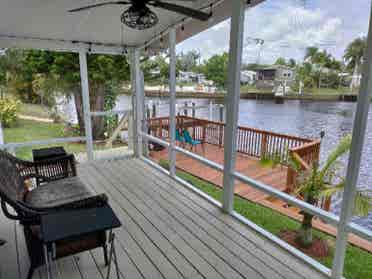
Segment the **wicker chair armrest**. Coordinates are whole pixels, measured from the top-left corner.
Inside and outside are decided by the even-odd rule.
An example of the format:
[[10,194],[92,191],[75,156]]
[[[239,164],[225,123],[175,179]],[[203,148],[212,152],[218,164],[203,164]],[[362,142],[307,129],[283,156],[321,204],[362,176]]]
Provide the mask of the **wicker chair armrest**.
[[25,206],[21,203],[17,203],[18,210],[19,209],[21,209],[23,214],[19,214],[18,212],[15,214],[9,212],[7,204],[8,204],[3,198],[1,201],[1,208],[3,212],[4,215],[8,218],[12,220],[17,220],[23,223],[34,223],[34,224],[39,222],[40,213],[29,208]]

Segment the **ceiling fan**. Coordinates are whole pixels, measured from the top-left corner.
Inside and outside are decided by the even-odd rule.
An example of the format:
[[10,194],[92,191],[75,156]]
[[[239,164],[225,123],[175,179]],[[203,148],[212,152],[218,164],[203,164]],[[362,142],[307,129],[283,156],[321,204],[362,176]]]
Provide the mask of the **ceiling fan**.
[[[121,22],[126,25],[133,29],[142,30],[150,28],[157,24],[159,20],[158,16],[154,12],[150,10],[149,6],[163,9],[174,12],[193,18],[203,21],[207,20],[211,17],[211,13],[202,12],[198,10],[183,6],[171,3],[158,0],[129,0],[125,1],[112,1],[94,4],[74,9],[69,10],[68,12],[73,13],[94,8],[110,5],[129,5],[129,8],[124,11],[121,15]],[[180,2],[186,2],[193,1],[195,0],[177,0]]]

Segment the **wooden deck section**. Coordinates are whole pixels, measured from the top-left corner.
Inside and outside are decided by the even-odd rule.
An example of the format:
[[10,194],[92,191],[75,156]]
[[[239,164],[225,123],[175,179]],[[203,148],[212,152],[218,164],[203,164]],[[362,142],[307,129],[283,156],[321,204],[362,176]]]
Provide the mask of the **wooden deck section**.
[[[275,188],[281,191],[285,191],[287,187],[286,183],[287,179],[287,167],[280,165],[274,168],[266,167],[262,166],[257,158],[237,152],[236,170],[241,173]],[[254,202],[258,203],[281,213],[291,218],[301,222],[303,217],[300,213],[300,209],[293,207],[288,207],[286,203],[277,199],[270,198],[270,196],[246,184],[239,181],[235,181],[235,194]],[[176,155],[176,164],[177,168],[182,170],[209,182],[221,187],[223,186],[223,176],[222,172],[213,169],[198,161],[178,152]],[[193,151],[198,154],[216,163],[223,164],[223,149],[217,145],[207,144],[206,142],[203,149],[200,145]],[[367,251],[372,253],[372,242],[353,234],[349,234],[349,241],[350,243]],[[315,217],[313,223],[314,227],[330,235],[336,236],[337,230],[334,226],[327,224]],[[158,161],[161,159],[168,160],[168,149],[149,153],[153,160]]]
[[[224,214],[216,207],[175,181],[140,160],[129,159],[113,161],[98,161],[93,163],[79,165],[78,172],[82,180],[90,186],[92,190],[98,193],[106,193],[115,212],[123,223],[123,227],[117,230],[117,251],[121,274],[121,278],[139,279],[144,278],[148,279],[163,278],[175,279],[180,278],[202,278],[211,279],[234,278],[238,279],[247,278],[290,279],[301,278],[306,279],[327,278],[303,262],[255,233],[232,217]],[[21,228],[18,224],[0,215],[0,236],[9,242],[0,249],[0,279],[24,279],[28,268],[28,258]],[[55,271],[58,279],[105,279],[102,249],[98,249],[56,261]],[[34,279],[46,279],[45,269],[41,269],[35,274]],[[117,278],[113,272],[111,278]]]
[[[280,165],[274,168],[262,166],[257,158],[241,153],[237,153],[236,166],[236,170],[239,172],[273,187],[281,191],[285,191],[287,187],[286,183],[287,179],[287,166]],[[213,169],[181,153],[177,153],[176,158],[176,167],[203,179],[211,182],[218,186],[222,187],[223,183],[223,176],[222,172]],[[216,145],[205,143],[203,149],[200,144],[193,151],[207,159],[223,165],[224,157],[224,149]],[[235,188],[235,193],[245,198],[255,202],[261,202],[267,199],[268,195],[253,188],[244,183],[236,181]],[[150,156],[155,160],[158,161],[162,159],[168,160],[168,150],[166,149],[159,152],[151,152]]]

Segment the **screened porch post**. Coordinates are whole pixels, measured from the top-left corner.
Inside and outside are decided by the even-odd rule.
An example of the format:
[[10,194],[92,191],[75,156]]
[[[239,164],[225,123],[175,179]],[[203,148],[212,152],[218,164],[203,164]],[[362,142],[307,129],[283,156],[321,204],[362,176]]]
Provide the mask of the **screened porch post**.
[[88,73],[87,62],[87,55],[86,51],[80,51],[79,53],[80,75],[81,79],[82,95],[83,106],[84,118],[85,129],[86,145],[88,161],[94,160],[93,147],[93,140],[91,120],[90,104],[89,89]]
[[367,48],[364,55],[363,71],[362,76],[361,85],[359,90],[357,108],[354,121],[354,126],[352,136],[352,142],[347,169],[346,180],[341,209],[340,222],[338,226],[335,255],[333,260],[332,275],[332,279],[338,279],[342,278],[348,235],[347,227],[351,219],[354,206],[361,160],[362,152],[367,124],[370,102],[370,98],[372,90],[372,29],[372,7],[371,9],[369,23],[369,28],[367,40]]
[[169,80],[170,105],[169,114],[170,112],[169,131],[170,142],[169,151],[170,175],[174,177],[175,175],[176,156],[176,152],[174,149],[175,145],[176,125],[175,111],[176,99],[176,54],[175,50],[176,42],[176,31],[174,27],[172,27],[169,32],[169,51],[170,55]]
[[4,143],[4,135],[1,120],[0,122],[0,145],[3,145]]
[[134,153],[136,157],[142,156],[142,138],[141,133],[143,111],[144,101],[144,94],[143,81],[140,79],[144,77],[141,73],[140,64],[140,53],[139,49],[135,49],[131,51],[131,73],[132,83],[133,119],[134,117],[133,133]]
[[236,152],[236,140],[239,104],[240,98],[240,74],[242,53],[243,41],[244,25],[245,1],[241,0],[236,1],[232,1],[232,14],[230,32],[229,62],[228,79],[228,90],[226,98],[225,96],[226,114],[226,123],[224,131],[224,160],[223,183],[223,210],[228,213],[233,212],[234,184],[233,174],[235,166]]

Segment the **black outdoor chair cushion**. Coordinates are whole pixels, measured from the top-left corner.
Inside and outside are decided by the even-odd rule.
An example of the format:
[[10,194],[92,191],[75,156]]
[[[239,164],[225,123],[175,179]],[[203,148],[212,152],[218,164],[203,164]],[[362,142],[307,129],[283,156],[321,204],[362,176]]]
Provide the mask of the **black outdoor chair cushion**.
[[56,208],[67,204],[71,204],[75,202],[83,200],[95,196],[95,194],[91,191],[82,183],[78,177],[72,177],[50,182],[39,186],[27,193],[24,200],[27,205],[33,208],[44,209],[52,208]]

